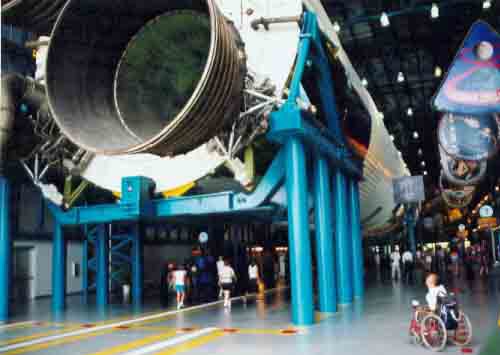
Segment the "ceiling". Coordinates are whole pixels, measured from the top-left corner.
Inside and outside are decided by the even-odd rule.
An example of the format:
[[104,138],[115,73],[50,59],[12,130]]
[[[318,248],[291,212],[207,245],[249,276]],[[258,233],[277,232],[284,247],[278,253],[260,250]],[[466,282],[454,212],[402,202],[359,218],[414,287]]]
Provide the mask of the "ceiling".
[[[486,20],[495,30],[500,31],[500,1],[491,1],[488,9],[483,8],[483,0],[453,1],[328,0],[321,0],[334,24],[338,23],[339,35],[345,49],[361,78],[366,80],[366,85],[379,109],[384,115],[385,124],[413,175],[421,175],[426,171],[425,181],[427,189],[433,196],[438,184],[440,169],[436,129],[439,117],[437,113],[432,111],[430,102],[472,23],[479,19]],[[390,23],[388,27],[382,27],[380,18],[383,12],[387,13]],[[431,18],[432,3],[438,7],[440,15],[436,18]],[[436,75],[436,67],[441,68],[441,75]],[[404,81],[398,80],[400,71],[404,77]],[[496,182],[496,175],[486,181],[492,180]],[[410,116],[407,112],[411,108]]]

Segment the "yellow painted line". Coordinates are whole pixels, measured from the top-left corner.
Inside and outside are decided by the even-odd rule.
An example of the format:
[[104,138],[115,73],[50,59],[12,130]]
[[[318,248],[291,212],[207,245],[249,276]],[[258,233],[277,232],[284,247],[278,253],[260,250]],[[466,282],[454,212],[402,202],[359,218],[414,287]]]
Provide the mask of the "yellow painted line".
[[233,334],[243,334],[262,335],[278,335],[282,336],[282,330],[276,329],[237,329],[239,330]]
[[113,355],[127,352],[127,351],[147,345],[156,342],[172,337],[176,335],[176,331],[174,330],[169,332],[160,334],[157,334],[137,340],[128,343],[115,346],[108,349],[104,350],[91,354],[92,355]]
[[48,336],[57,335],[72,331],[80,328],[80,326],[72,326],[57,330],[53,330],[45,332],[37,333],[30,335],[18,337],[10,339],[3,341],[0,342],[0,346],[5,345],[9,345],[31,340],[41,338]]
[[93,337],[102,335],[106,335],[117,330],[114,329],[108,329],[103,331],[83,334],[71,337],[62,338],[57,340],[50,341],[37,344],[16,349],[2,353],[4,355],[16,355],[31,352],[38,351],[46,349],[50,347],[61,345],[78,341],[87,339]]
[[182,352],[188,351],[198,347],[202,346],[215,340],[225,335],[225,333],[221,331],[217,330],[209,334],[180,344],[169,348],[167,350],[154,353],[154,355],[173,355]]

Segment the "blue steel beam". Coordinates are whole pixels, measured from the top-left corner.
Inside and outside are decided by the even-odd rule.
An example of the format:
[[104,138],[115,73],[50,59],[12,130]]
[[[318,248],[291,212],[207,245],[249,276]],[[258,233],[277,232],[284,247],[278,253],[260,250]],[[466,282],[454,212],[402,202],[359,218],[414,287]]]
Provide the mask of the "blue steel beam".
[[85,236],[83,241],[82,260],[82,280],[83,302],[86,303],[88,302],[88,293],[89,287],[88,282],[89,278],[88,257],[88,251],[89,243],[87,239],[87,236]]
[[66,287],[66,245],[64,237],[63,227],[56,221],[54,224],[52,258],[52,309],[55,314],[59,313],[63,311],[65,307]]
[[364,267],[363,263],[364,259],[362,240],[360,218],[359,189],[358,181],[352,179],[348,182],[349,216],[349,222],[352,245],[353,279],[353,291],[354,297],[360,298],[364,296]]
[[9,311],[10,280],[11,262],[11,257],[12,249],[11,244],[10,221],[10,188],[8,180],[4,177],[0,175],[0,322],[8,321]]
[[314,163],[314,201],[315,223],[317,270],[319,297],[319,308],[321,312],[337,312],[337,306],[334,254],[334,240],[332,221],[332,206],[329,167],[326,159],[321,156],[316,156]]
[[309,325],[314,323],[312,276],[310,242],[309,237],[308,204],[306,163],[306,157],[303,143],[298,138],[290,137],[287,142],[285,147],[286,157],[286,184],[288,204],[288,220],[289,254],[292,302],[292,321],[298,325]]

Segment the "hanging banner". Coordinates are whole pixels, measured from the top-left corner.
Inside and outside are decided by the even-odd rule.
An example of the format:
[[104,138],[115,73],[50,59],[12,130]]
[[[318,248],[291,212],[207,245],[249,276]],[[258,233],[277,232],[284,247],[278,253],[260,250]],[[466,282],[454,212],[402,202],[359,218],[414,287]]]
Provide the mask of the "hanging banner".
[[436,110],[443,112],[450,112],[464,114],[483,115],[492,114],[500,112],[500,35],[489,25],[483,21],[476,21],[471,27],[460,49],[454,59],[441,85],[432,102]]

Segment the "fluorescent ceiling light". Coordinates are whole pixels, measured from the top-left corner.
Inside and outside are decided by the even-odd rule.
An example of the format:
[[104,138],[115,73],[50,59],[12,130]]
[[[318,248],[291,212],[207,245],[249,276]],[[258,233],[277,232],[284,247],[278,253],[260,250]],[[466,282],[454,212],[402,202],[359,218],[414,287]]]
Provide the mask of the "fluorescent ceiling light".
[[407,115],[410,116],[414,115],[413,114],[413,111],[411,107],[409,107],[407,111]]
[[485,0],[484,2],[483,0],[482,8],[486,10],[491,8],[491,1],[489,0]]
[[405,81],[405,79],[404,75],[401,71],[398,73],[397,80],[400,84],[401,83]]
[[419,137],[419,135],[417,131],[414,131],[413,133],[413,137],[414,139],[418,139]]

